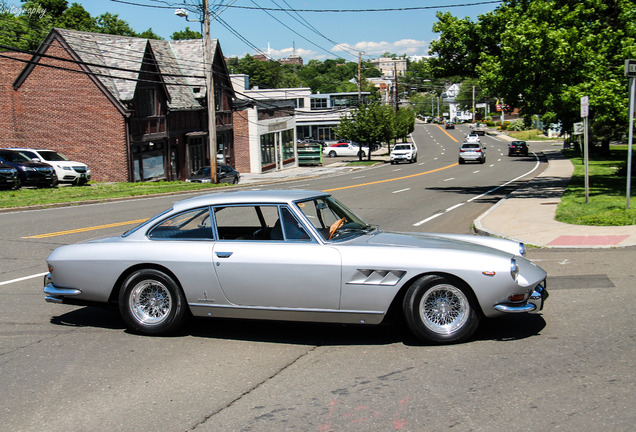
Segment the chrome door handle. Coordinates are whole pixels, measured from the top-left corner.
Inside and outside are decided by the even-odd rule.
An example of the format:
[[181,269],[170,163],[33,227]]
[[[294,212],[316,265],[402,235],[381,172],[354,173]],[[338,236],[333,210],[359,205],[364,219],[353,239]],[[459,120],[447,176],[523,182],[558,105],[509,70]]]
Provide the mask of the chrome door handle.
[[234,252],[215,252],[218,258],[229,258],[233,253]]

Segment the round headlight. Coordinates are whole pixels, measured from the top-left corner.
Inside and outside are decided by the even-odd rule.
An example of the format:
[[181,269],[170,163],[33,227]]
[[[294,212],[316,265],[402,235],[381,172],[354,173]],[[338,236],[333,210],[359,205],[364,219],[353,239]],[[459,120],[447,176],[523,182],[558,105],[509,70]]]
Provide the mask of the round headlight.
[[516,280],[519,272],[519,269],[516,261],[515,258],[512,258],[510,264],[510,269],[511,275],[514,280]]
[[526,249],[525,244],[520,242],[519,245],[519,255],[524,256],[526,255]]

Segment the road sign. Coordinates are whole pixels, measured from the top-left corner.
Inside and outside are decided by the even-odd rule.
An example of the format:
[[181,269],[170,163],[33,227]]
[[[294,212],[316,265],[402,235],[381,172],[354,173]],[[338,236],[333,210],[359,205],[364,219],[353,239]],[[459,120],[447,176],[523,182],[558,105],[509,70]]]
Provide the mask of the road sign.
[[573,123],[573,134],[576,135],[582,135],[584,132],[584,124],[583,122]]
[[631,78],[636,78],[636,60],[631,60],[627,59],[629,60],[625,60],[625,76]]
[[584,96],[582,97],[581,98],[581,117],[585,118],[589,116],[589,98],[588,96]]

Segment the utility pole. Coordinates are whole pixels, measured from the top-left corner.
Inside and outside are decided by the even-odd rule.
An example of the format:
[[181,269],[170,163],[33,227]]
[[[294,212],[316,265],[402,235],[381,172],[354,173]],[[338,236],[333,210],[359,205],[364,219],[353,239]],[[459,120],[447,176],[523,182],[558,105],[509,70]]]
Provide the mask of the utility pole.
[[361,61],[362,51],[359,52],[358,65],[358,83],[357,81],[358,87],[358,107],[360,107],[362,103],[361,94]]
[[210,14],[208,0],[203,0],[203,20],[204,42],[204,69],[206,73],[207,89],[206,94],[207,104],[209,145],[210,161],[211,177],[212,183],[217,183],[217,148],[216,125],[216,113],[214,89],[213,67],[214,55],[211,51],[210,24]]
[[397,62],[394,58],[394,78],[395,82],[394,84],[395,90],[394,88],[395,94],[395,111],[397,114],[398,110],[399,100],[398,89],[398,85],[397,66]]
[[472,121],[474,124],[476,120],[475,113],[475,86],[472,86],[472,112],[473,116]]

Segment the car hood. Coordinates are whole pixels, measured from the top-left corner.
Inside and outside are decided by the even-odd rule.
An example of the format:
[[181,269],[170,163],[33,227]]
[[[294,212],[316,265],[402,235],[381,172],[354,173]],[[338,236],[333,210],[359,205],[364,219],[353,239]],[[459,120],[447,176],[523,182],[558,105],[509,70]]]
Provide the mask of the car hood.
[[364,236],[357,239],[364,242],[370,246],[385,246],[415,248],[433,248],[492,253],[499,250],[507,255],[520,255],[519,248],[520,243],[510,240],[475,235],[418,233],[409,233],[389,232],[379,231],[368,236]]

